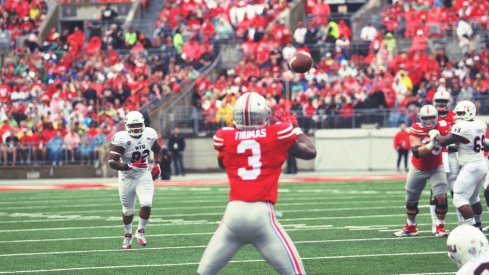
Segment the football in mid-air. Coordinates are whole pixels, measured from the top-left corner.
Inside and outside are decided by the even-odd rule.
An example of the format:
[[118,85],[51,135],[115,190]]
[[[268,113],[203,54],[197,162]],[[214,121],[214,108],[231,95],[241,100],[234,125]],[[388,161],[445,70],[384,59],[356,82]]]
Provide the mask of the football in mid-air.
[[292,71],[296,73],[305,73],[311,69],[313,62],[312,58],[310,54],[304,51],[296,51],[289,60],[289,66]]

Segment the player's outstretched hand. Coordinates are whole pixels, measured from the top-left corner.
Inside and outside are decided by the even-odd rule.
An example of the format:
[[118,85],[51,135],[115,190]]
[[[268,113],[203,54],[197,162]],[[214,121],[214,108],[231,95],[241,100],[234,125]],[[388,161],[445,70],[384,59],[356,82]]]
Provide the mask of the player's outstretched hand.
[[430,130],[428,134],[429,135],[431,140],[434,141],[436,137],[437,136],[441,133],[437,130],[433,129],[434,130]]
[[296,118],[296,113],[292,113],[292,115],[288,109],[284,109],[286,110],[283,110],[275,112],[275,119],[278,121],[286,123],[290,123],[294,126],[292,127],[298,127],[297,116]]
[[153,181],[154,180],[155,180],[159,178],[161,171],[160,167],[158,163],[155,163],[155,164],[152,169],[151,172]]
[[142,160],[138,160],[134,162],[129,165],[131,168],[135,168],[144,169],[148,168],[148,167],[147,163],[140,161]]

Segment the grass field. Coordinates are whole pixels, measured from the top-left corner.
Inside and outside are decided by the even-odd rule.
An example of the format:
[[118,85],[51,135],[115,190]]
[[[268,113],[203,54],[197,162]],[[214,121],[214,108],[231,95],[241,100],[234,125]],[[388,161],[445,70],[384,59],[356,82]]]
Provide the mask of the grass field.
[[[116,189],[57,190],[0,192],[0,273],[21,272],[67,274],[194,274],[203,251],[224,211],[228,188],[224,186],[201,186],[197,187],[160,187],[155,190],[152,217],[147,228],[148,247],[139,248],[134,240],[132,251],[120,251],[123,233],[120,218],[120,206]],[[377,181],[371,182],[328,183],[290,183],[281,185],[279,199],[275,209],[284,213],[280,221],[296,244],[308,274],[414,274],[419,273],[452,274],[457,270],[447,257],[445,239],[432,237],[427,202],[427,194],[423,194],[418,221],[420,233],[418,237],[408,238],[393,238],[392,232],[401,228],[405,221],[403,181]],[[251,246],[245,246],[219,274],[276,274]],[[447,221],[449,230],[455,226],[455,214],[450,211]]]

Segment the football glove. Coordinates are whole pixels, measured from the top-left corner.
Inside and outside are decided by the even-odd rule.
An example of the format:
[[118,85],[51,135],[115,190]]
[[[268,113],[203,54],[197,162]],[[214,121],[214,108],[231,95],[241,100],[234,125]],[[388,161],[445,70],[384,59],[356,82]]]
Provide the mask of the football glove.
[[155,164],[152,169],[151,171],[152,179],[155,180],[159,178],[161,172],[160,168],[159,163],[155,163]]
[[437,130],[430,130],[428,134],[431,140],[434,141],[436,137],[437,136],[441,133]]
[[296,113],[292,113],[292,115],[288,109],[285,110],[281,111],[274,112],[276,113],[274,115],[276,120],[281,122],[288,123],[292,124],[292,125],[294,128],[298,127],[298,122],[297,120]]
[[129,166],[129,170],[134,169],[132,168],[143,169],[149,168],[148,167],[147,163],[140,161],[142,160],[138,160],[128,165]]

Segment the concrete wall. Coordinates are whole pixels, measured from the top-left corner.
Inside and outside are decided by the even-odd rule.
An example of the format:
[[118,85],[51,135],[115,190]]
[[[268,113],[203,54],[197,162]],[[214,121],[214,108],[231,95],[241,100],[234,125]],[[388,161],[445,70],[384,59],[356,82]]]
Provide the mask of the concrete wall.
[[97,171],[93,166],[83,165],[52,166],[46,165],[40,166],[29,166],[3,167],[5,166],[0,167],[0,179],[27,179],[50,178],[84,178],[97,177],[101,175],[100,171]]
[[348,129],[322,130],[315,132],[315,142],[318,152],[315,162],[315,170],[333,171],[350,170],[360,171],[385,170],[396,169],[397,152],[393,149],[393,138],[398,129],[394,128],[384,128],[382,129]]

